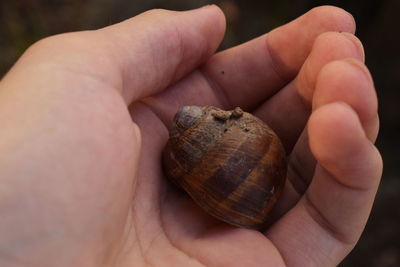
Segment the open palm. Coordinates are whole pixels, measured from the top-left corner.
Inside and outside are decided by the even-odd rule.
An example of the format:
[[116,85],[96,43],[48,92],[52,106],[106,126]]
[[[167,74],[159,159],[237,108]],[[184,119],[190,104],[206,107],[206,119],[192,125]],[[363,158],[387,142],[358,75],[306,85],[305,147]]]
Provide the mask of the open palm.
[[[0,83],[0,118],[3,130],[0,134],[0,182],[6,190],[0,191],[0,206],[4,219],[0,223],[0,259],[9,266],[231,266],[333,266],[339,263],[356,244],[369,215],[381,173],[381,159],[373,144],[378,132],[377,102],[372,81],[364,64],[362,44],[354,36],[354,21],[348,13],[333,7],[317,8],[292,22],[245,44],[213,55],[223,36],[224,22],[222,13],[214,6],[186,12],[151,11],[124,22],[98,31],[74,33],[49,38],[33,46]],[[212,105],[228,109],[239,106],[266,121],[282,139],[289,156],[288,182],[282,198],[271,216],[271,225],[264,233],[230,226],[207,215],[184,194],[164,179],[160,162],[161,151],[168,137],[168,127],[174,114],[180,106],[193,105]]]

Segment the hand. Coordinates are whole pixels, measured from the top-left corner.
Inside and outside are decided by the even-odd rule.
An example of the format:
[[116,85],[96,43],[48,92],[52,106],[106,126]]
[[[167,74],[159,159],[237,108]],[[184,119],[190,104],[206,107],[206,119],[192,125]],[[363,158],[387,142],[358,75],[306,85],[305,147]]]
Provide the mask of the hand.
[[[224,35],[224,15],[214,5],[193,11],[179,12],[156,10],[145,13],[124,22],[96,31],[63,34],[40,41],[27,51],[0,83],[0,266],[202,266],[335,266],[346,256],[357,242],[368,218],[382,171],[381,157],[373,144],[378,132],[377,100],[371,78],[365,65],[362,45],[354,35],[355,27],[353,18],[341,9],[328,6],[314,9],[294,21],[252,41],[213,55]],[[160,153],[168,137],[167,127],[178,107],[190,104],[213,105],[228,109],[239,105],[263,119],[281,136],[289,155],[289,179],[283,196],[273,216],[273,223],[265,233],[232,227],[217,221],[206,214],[165,180],[160,165]]]

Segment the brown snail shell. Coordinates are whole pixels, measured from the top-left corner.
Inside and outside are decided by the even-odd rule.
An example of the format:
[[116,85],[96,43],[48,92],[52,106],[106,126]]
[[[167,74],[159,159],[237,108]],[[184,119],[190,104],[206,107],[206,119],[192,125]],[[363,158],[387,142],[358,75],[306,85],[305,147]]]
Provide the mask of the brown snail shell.
[[173,182],[186,191],[197,204],[212,215],[230,224],[251,229],[263,229],[269,213],[280,196],[284,186],[287,166],[284,148],[276,134],[264,123],[256,117],[237,108],[232,111],[226,111],[213,107],[185,106],[178,111],[174,118],[169,139],[163,153],[163,165],[166,176]]

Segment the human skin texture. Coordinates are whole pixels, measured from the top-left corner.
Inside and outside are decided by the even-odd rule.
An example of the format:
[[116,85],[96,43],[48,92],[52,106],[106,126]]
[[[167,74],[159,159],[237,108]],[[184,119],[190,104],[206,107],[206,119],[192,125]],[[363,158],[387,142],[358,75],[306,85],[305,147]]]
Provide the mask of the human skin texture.
[[[374,144],[378,131],[377,99],[372,79],[365,65],[362,44],[354,35],[355,23],[351,15],[338,8],[327,6],[316,8],[293,21],[251,41],[219,53],[215,52],[224,35],[225,21],[223,13],[216,6],[207,6],[200,9],[182,12],[152,10],[120,23],[99,30],[64,34],[47,38],[30,47],[0,83],[0,265],[13,267],[94,266],[336,266],[356,244],[367,222],[382,173],[382,160]],[[237,228],[218,221],[206,214],[185,195],[166,180],[161,169],[161,152],[168,138],[168,127],[176,110],[183,105],[210,105],[228,109],[239,106],[267,122],[281,138],[288,154],[288,180],[282,196],[272,215],[269,228],[264,232]]]

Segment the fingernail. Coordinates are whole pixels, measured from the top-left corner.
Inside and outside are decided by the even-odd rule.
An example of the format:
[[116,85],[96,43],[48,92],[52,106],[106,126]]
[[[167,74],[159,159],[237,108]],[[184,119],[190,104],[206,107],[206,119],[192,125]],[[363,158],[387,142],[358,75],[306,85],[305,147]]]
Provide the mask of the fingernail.
[[357,50],[360,56],[360,58],[364,63],[365,59],[365,52],[362,44],[360,40],[354,35],[350,33],[345,32],[341,32],[342,35],[352,42],[355,47]]
[[356,23],[357,24],[355,19],[353,15],[349,12],[345,10],[344,10],[347,14],[351,21],[353,31],[351,32],[355,33],[357,25],[356,27]]
[[347,59],[344,60],[349,63],[356,68],[361,72],[363,73],[363,74],[366,78],[371,84],[374,84],[374,82],[371,74],[367,67],[361,62],[359,60],[351,58]]

